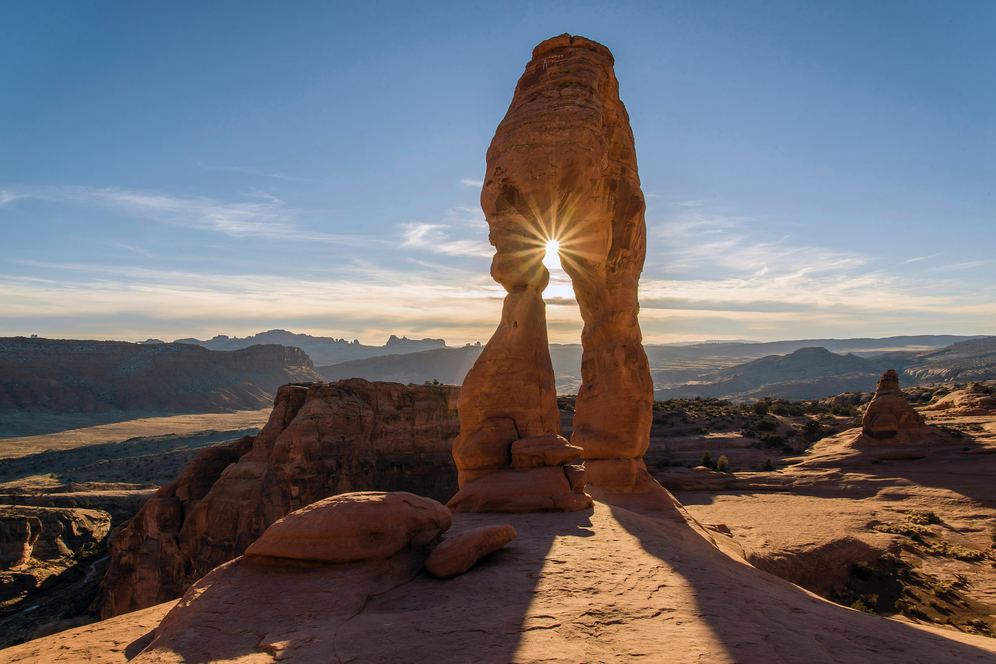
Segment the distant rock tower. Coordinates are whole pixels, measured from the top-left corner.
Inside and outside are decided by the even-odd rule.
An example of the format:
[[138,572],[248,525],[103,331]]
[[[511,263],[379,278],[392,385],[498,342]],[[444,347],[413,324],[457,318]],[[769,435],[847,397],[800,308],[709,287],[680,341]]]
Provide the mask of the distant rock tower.
[[862,422],[863,433],[875,439],[893,439],[905,432],[925,428],[926,424],[920,414],[909,404],[899,386],[899,377],[895,370],[891,369],[884,372],[878,383],[875,395],[865,411]]
[[[633,136],[625,107],[619,97],[613,57],[606,47],[583,37],[564,34],[541,42],[534,50],[489,149],[481,202],[490,230],[490,243],[496,247],[490,274],[507,290],[499,326],[464,382],[459,405],[461,432],[453,448],[461,490],[449,503],[455,510],[486,511],[578,510],[591,504],[584,486],[609,484],[626,491],[648,477],[642,458],[648,446],[652,414],[652,383],[639,325],[637,289],[646,254],[645,204],[639,181]],[[546,244],[557,240],[563,268],[571,278],[583,321],[582,385],[577,398],[571,444],[560,437],[554,375],[549,353],[543,293],[550,279],[543,261]]]

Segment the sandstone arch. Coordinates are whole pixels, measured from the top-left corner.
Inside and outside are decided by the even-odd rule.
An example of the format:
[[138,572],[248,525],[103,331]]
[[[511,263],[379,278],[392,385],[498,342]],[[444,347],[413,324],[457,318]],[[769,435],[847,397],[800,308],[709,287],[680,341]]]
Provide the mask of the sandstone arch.
[[[638,320],[637,289],[646,251],[645,204],[639,181],[633,137],[613,69],[614,59],[607,48],[581,36],[560,35],[538,44],[519,81],[510,106],[489,147],[481,204],[490,227],[489,239],[496,249],[490,273],[507,291],[498,328],[463,384],[460,401],[461,433],[453,448],[462,488],[450,503],[456,509],[480,510],[581,509],[589,504],[582,467],[567,463],[580,452],[587,464],[590,482],[633,483],[643,470],[642,457],[648,446],[652,411],[652,383]],[[572,448],[559,434],[554,377],[549,353],[543,292],[550,278],[542,262],[547,240],[559,240],[562,265],[572,281],[583,320],[582,386],[577,401]],[[544,467],[523,467],[515,448],[535,447],[542,440],[548,459]]]

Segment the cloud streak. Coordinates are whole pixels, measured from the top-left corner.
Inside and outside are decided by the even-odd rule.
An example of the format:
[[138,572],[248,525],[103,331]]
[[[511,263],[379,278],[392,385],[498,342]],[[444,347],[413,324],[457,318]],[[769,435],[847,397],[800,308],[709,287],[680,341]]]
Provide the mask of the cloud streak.
[[[220,263],[207,262],[200,271],[178,270],[167,255],[155,255],[127,237],[107,239],[105,244],[140,257],[141,266],[7,259],[8,271],[0,265],[0,334],[72,331],[89,336],[145,338],[151,336],[257,332],[268,327],[295,327],[304,331],[367,339],[402,333],[438,335],[456,343],[488,339],[496,324],[504,292],[488,275],[487,262],[495,250],[486,242],[487,223],[477,207],[457,206],[444,211],[438,221],[399,224],[384,237],[322,233],[299,225],[299,218],[309,214],[262,190],[233,201],[114,188],[51,187],[34,189],[0,189],[0,207],[31,199],[106,209],[130,218],[201,230],[229,237],[264,239],[246,251],[276,240],[356,246],[349,261],[327,261],[327,251],[314,256],[292,249],[300,261],[284,274],[224,273]],[[976,333],[990,331],[996,312],[991,290],[979,287],[977,276],[993,261],[968,259],[924,269],[923,262],[936,256],[916,256],[905,262],[859,252],[827,248],[783,234],[777,235],[750,217],[716,214],[696,200],[694,205],[671,205],[672,216],[650,222],[647,263],[641,286],[642,325],[647,342],[716,338],[800,338],[928,332]],[[570,282],[561,271],[554,271],[546,296],[551,342],[577,342],[581,325]]]
[[216,232],[234,238],[259,238],[276,241],[325,243],[356,247],[368,247],[388,244],[385,240],[361,235],[327,233],[303,228],[294,220],[304,213],[290,207],[282,200],[265,192],[255,192],[245,200],[225,201],[209,197],[193,196],[185,197],[145,191],[116,188],[98,188],[71,186],[52,186],[15,192],[3,191],[6,201],[21,199],[32,199],[79,206],[94,206],[137,219],[159,222],[196,230]]
[[453,237],[454,229],[451,225],[433,223],[410,223],[402,225],[403,246],[414,249],[452,256],[491,257],[495,251],[489,244],[473,239],[462,239]]

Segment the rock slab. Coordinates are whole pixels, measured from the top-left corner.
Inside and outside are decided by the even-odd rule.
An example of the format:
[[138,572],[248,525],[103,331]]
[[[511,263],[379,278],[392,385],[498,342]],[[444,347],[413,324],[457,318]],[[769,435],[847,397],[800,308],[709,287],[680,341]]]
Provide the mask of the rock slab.
[[426,569],[432,575],[441,578],[449,578],[464,573],[473,567],[481,558],[502,548],[517,537],[517,533],[513,525],[503,524],[504,525],[483,526],[465,531],[447,538],[433,550],[426,561]]
[[246,557],[261,557],[335,563],[343,563],[386,559],[404,551],[421,549],[438,539],[452,524],[451,511],[437,501],[405,492],[353,492],[330,497],[311,504],[276,521],[246,551]]

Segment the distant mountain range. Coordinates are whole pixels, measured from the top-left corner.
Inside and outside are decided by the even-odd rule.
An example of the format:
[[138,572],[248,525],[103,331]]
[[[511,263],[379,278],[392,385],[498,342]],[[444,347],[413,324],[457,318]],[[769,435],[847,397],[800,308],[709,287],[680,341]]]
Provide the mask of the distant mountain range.
[[211,350],[228,351],[247,348],[255,345],[274,344],[298,348],[304,351],[316,365],[327,365],[385,355],[399,355],[447,347],[444,340],[431,338],[413,339],[391,335],[384,346],[370,346],[362,344],[357,340],[350,341],[345,339],[294,333],[284,330],[275,329],[242,338],[218,335],[208,340],[200,340],[193,338],[178,339],[174,343],[200,346]]
[[[951,380],[977,380],[996,377],[993,354],[996,349],[996,337],[969,337],[949,335],[923,335],[882,338],[789,340],[774,342],[716,342],[682,345],[646,345],[658,398],[709,396],[728,398],[752,398],[770,396],[798,399],[823,397],[846,391],[871,391],[880,374],[889,367],[906,372],[905,384]],[[317,367],[318,373],[327,380],[355,377],[417,384],[429,380],[459,385],[483,349],[475,347],[444,348],[404,355],[391,355]],[[550,345],[558,393],[576,393],[580,385],[581,345]]]
[[289,382],[313,381],[319,379],[308,356],[300,349],[277,345],[259,345],[231,352],[220,352],[183,344],[139,344],[111,341],[82,341],[16,337],[0,339],[0,435],[22,435],[37,424],[38,416],[61,415],[82,415],[105,421],[156,414],[173,414],[261,408],[270,405],[278,387]]
[[862,356],[852,353],[838,354],[821,347],[800,349],[785,355],[772,355],[700,376],[697,380],[681,385],[657,389],[655,394],[658,399],[695,396],[747,399],[765,396],[793,399],[807,399],[820,398],[849,391],[872,391],[880,374],[886,369],[893,368],[900,372],[902,383],[908,385],[953,381],[962,382],[996,379],[996,337],[985,337],[954,343],[939,350],[915,351],[886,351]]
[[[356,377],[406,383],[439,382],[460,385],[482,350],[482,346],[447,347],[441,338],[415,340],[392,336],[384,346],[366,346],[356,342],[273,330],[241,339],[219,336],[207,341],[185,340],[176,343],[48,340],[33,338],[0,338],[0,435],[21,435],[43,416],[79,415],[79,421],[118,419],[154,414],[207,412],[266,407],[280,384]],[[884,339],[833,339],[768,342],[721,342],[679,345],[650,345],[646,348],[658,398],[701,396],[746,399],[768,396],[796,399],[830,396],[845,391],[871,391],[883,369],[901,370],[904,385],[934,382],[996,379],[996,337],[960,337],[942,335],[893,337]],[[580,386],[581,346],[576,344],[553,344],[550,348],[559,393],[577,393]],[[314,358],[350,358],[315,366]]]

